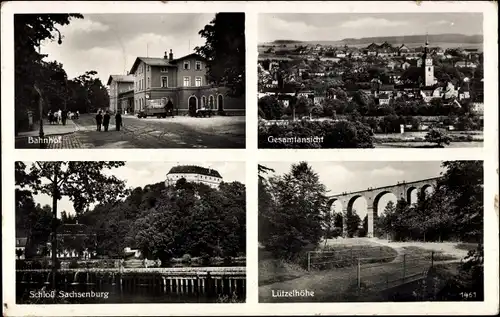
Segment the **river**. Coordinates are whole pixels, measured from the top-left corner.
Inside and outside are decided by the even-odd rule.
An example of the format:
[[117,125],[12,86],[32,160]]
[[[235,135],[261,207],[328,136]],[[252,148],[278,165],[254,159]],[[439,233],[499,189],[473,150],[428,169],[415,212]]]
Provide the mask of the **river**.
[[119,272],[110,272],[82,270],[63,270],[57,274],[57,285],[55,292],[51,287],[51,274],[46,271],[37,271],[17,270],[16,275],[16,298],[18,304],[75,303],[79,304],[92,303],[203,303],[232,302],[245,302],[245,275],[244,268],[237,273],[232,269],[228,271],[203,271],[204,268],[198,268],[191,272],[168,272],[137,270],[130,270]]

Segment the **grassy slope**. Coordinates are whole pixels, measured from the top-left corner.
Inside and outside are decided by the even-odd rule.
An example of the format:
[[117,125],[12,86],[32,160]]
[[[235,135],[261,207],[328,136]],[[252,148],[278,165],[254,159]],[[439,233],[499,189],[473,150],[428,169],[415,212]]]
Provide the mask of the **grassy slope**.
[[[452,265],[461,258],[464,249],[469,249],[474,246],[464,244],[454,245],[430,243],[391,243],[391,246],[386,245],[381,248],[381,243],[366,239],[340,239],[327,242],[325,249],[338,251],[337,257],[350,257],[350,248],[366,257],[393,257],[391,261],[362,261],[361,272],[361,288],[365,290],[372,289],[378,290],[398,283],[403,277],[407,278],[415,274],[419,274],[429,267],[431,251],[434,251],[434,261],[445,267]],[[309,273],[298,267],[274,260],[275,266],[270,266],[272,259],[268,258],[260,258],[259,265],[259,302],[339,302],[363,300],[367,298],[357,292],[357,266],[347,266],[321,270],[315,270]],[[315,291],[315,297],[299,298],[272,298],[271,290],[294,290],[292,289]]]

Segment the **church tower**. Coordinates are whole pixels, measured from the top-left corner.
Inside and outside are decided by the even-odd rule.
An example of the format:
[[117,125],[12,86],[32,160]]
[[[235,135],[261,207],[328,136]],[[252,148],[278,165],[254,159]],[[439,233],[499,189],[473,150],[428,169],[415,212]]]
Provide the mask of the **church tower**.
[[429,45],[428,38],[426,35],[426,39],[423,58],[424,63],[423,64],[424,72],[423,70],[424,76],[425,86],[430,86],[434,85],[434,69],[432,57],[429,52]]

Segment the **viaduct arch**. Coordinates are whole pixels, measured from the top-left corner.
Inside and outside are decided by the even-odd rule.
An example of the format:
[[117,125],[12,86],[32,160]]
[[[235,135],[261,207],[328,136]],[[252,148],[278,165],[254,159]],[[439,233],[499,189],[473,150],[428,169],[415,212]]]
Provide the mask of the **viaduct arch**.
[[[395,195],[397,200],[404,199],[410,203],[412,190],[417,190],[424,193],[429,187],[436,188],[438,181],[441,177],[435,177],[416,181],[408,182],[403,181],[396,184],[375,188],[370,188],[363,190],[352,192],[346,192],[334,195],[328,196],[328,204],[330,212],[332,204],[338,201],[342,204],[342,214],[345,215],[348,211],[352,211],[353,205],[356,200],[361,197],[364,197],[367,203],[368,228],[367,237],[373,237],[374,231],[374,224],[377,216],[378,204],[381,198],[386,194],[391,193]],[[343,226],[344,236],[346,233],[346,220],[343,216]]]

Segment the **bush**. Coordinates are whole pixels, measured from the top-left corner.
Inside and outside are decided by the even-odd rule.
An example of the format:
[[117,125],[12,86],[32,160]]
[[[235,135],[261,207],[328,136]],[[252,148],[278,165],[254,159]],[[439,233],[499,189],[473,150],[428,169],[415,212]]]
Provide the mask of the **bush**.
[[69,268],[71,269],[75,269],[80,267],[80,266],[77,260],[75,259],[73,259],[69,264]]
[[268,120],[279,119],[284,113],[284,107],[278,101],[275,96],[264,96],[258,100],[258,103],[259,115]]
[[191,262],[191,256],[188,254],[184,254],[182,257],[182,262],[189,263]]
[[460,116],[457,121],[455,125],[456,129],[462,131],[481,130],[482,128],[482,124],[480,118],[478,117],[466,115],[464,116]]
[[439,130],[435,128],[431,128],[425,137],[425,141],[432,143],[436,143],[438,147],[443,147],[443,144],[449,145],[451,141],[451,138],[443,131],[445,130]]
[[326,239],[331,239],[336,238],[342,235],[342,228],[335,228],[327,232],[327,234],[325,236]]

